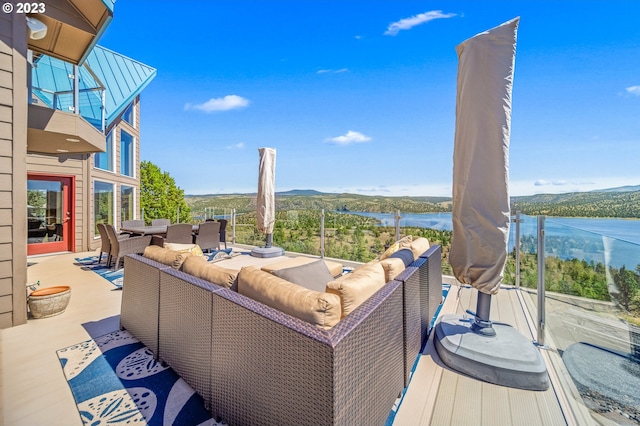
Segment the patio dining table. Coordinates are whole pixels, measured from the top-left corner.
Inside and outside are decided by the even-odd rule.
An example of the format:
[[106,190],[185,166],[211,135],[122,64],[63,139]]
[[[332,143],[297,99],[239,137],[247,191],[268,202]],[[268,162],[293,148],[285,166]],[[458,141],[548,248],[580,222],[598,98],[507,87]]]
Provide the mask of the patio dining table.
[[[158,226],[131,226],[121,227],[119,231],[124,231],[136,234],[143,235],[161,235],[166,234],[167,230],[167,225],[160,225]],[[200,225],[192,225],[193,232],[197,233]]]

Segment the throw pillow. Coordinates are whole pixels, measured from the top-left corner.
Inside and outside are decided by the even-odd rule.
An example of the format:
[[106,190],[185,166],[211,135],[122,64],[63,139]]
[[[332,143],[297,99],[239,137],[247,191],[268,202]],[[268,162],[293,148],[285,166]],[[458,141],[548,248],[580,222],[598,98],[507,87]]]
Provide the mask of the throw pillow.
[[321,292],[325,292],[327,283],[334,279],[323,260],[319,260],[311,263],[293,267],[276,270],[273,271],[272,274],[288,281],[299,285],[313,291]]
[[379,260],[383,260],[390,256],[392,254],[399,250],[401,248],[408,247],[410,244],[412,240],[412,236],[408,235],[399,240],[388,248],[386,251],[381,254]]
[[407,248],[405,248],[397,251],[388,257],[391,258],[398,258],[402,260],[406,269],[414,260],[414,254],[411,249]]
[[168,243],[166,241],[164,244],[164,248],[175,251],[180,252],[188,252],[195,256],[203,256],[203,253],[199,245],[195,244]]

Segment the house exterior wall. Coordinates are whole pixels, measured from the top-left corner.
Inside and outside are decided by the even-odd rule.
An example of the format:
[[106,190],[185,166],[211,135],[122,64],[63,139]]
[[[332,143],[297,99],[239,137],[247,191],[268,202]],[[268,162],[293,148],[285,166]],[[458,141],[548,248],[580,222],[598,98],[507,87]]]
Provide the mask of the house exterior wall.
[[[91,201],[88,207],[89,221],[87,246],[89,251],[101,247],[101,240],[95,231],[94,190],[94,183],[96,180],[114,184],[115,197],[116,201],[115,221],[114,225],[119,228],[122,221],[120,199],[120,192],[122,185],[128,186],[134,188],[134,216],[137,220],[140,216],[140,123],[139,119],[140,115],[140,99],[139,96],[133,101],[134,111],[134,126],[130,125],[120,117],[114,123],[108,130],[113,132],[115,152],[115,171],[113,172],[102,170],[94,166],[94,155],[91,156],[88,162],[90,172],[89,195],[87,199]],[[135,142],[134,153],[134,177],[125,176],[121,174],[121,130],[125,131],[134,137]]]
[[[110,129],[113,133],[115,152],[115,171],[105,171],[94,166],[94,154],[66,154],[54,155],[31,153],[27,154],[27,167],[28,173],[71,176],[75,177],[75,192],[74,196],[75,212],[74,220],[75,252],[94,250],[101,246],[101,240],[95,231],[94,190],[94,180],[114,184],[115,214],[115,225],[118,229],[122,221],[120,203],[120,190],[122,185],[133,187],[135,194],[134,214],[137,219],[139,215],[140,178],[139,173],[140,155],[139,108],[139,97],[134,100],[134,126],[119,118]],[[122,176],[121,171],[121,160],[120,141],[121,129],[125,131],[134,137],[135,143],[135,150],[134,177]]]
[[27,256],[26,228],[27,204],[26,184],[27,108],[27,58],[26,23],[24,16],[16,14],[0,14],[0,329],[26,323],[26,293],[25,289]]

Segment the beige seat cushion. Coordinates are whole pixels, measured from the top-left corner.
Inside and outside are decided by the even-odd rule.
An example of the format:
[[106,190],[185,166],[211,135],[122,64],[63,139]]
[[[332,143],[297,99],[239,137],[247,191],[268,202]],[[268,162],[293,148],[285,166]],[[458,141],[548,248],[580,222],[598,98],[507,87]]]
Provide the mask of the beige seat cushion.
[[339,295],[342,305],[342,314],[343,318],[354,310],[375,293],[386,283],[385,271],[380,262],[376,260],[368,263],[356,269],[352,272],[328,283],[327,286],[327,292]]
[[292,316],[327,330],[337,324],[341,317],[341,307],[340,298],[334,294],[316,292],[287,281],[252,266],[242,268],[238,276],[238,293]]
[[163,264],[170,266],[175,269],[180,269],[185,259],[193,255],[189,252],[180,252],[174,251],[158,246],[154,245],[150,245],[145,248],[143,255],[145,257]]
[[237,279],[238,271],[221,267],[206,261],[205,257],[194,256],[190,256],[183,262],[182,270],[186,273],[205,280],[217,285],[237,291]]
[[[303,265],[317,261],[318,259],[316,258],[300,256],[301,257],[288,258],[284,260],[274,263],[266,265],[261,267],[262,270],[267,272],[272,273],[277,270],[289,268]],[[343,270],[343,265],[337,262],[328,260],[324,260],[324,261],[332,276],[335,277],[341,275]]]
[[384,260],[397,251],[402,248],[409,247],[412,241],[412,236],[408,235],[399,240],[393,244],[386,250],[380,255],[379,260]]
[[385,282],[391,281],[406,269],[405,264],[402,259],[389,257],[388,258],[381,260],[380,263],[384,269],[385,275]]

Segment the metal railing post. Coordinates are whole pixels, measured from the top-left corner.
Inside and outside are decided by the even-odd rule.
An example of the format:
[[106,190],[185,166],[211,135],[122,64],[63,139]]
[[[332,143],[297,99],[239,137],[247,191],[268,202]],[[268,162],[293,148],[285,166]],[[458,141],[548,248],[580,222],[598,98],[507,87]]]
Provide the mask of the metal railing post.
[[325,212],[323,208],[321,211],[320,232],[320,257],[324,259],[325,249]]
[[101,128],[103,135],[106,129],[106,90],[102,89],[101,92]]
[[79,69],[78,65],[74,65],[73,68],[73,110],[75,114],[80,114],[79,101]]
[[397,242],[400,238],[400,219],[402,218],[400,215],[400,210],[396,210],[395,221],[395,239]]
[[520,287],[521,272],[520,257],[520,223],[522,222],[521,217],[521,212],[516,210],[515,221],[514,219],[515,225],[515,243],[514,241],[515,249],[515,286]]
[[231,223],[232,221],[232,244],[234,244],[235,246],[236,240],[236,210],[234,207],[232,210]]
[[537,344],[540,346],[544,346],[545,323],[545,216],[543,215],[537,217],[537,248],[538,266],[537,270],[538,274],[537,286],[538,296],[537,300],[538,302],[537,310],[538,314],[537,319]]

